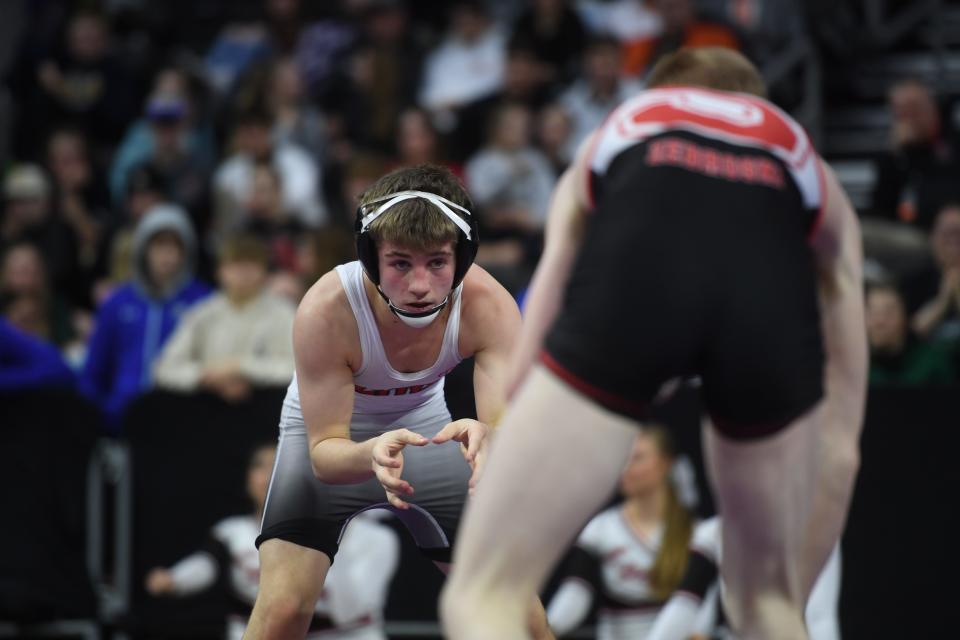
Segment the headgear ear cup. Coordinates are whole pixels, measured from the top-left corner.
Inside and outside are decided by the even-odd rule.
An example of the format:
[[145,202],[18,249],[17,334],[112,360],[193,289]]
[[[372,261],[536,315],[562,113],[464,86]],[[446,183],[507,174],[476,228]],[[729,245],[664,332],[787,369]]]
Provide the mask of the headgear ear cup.
[[379,264],[375,244],[368,231],[362,228],[363,212],[363,206],[357,208],[355,229],[355,233],[357,256],[372,283],[379,286]]
[[464,233],[460,232],[456,251],[456,266],[453,284],[454,289],[461,283],[467,272],[475,260],[479,245],[479,240],[477,226],[475,219],[471,216],[470,222],[471,230],[471,238],[468,239]]

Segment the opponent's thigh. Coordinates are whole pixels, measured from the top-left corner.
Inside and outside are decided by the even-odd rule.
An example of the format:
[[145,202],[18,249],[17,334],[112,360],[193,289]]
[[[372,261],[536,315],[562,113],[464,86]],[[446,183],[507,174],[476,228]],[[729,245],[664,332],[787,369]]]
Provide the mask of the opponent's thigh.
[[607,411],[570,388],[541,366],[535,368],[494,435],[488,466],[474,496],[468,505],[455,552],[452,579],[466,590],[509,590],[519,596],[533,595],[553,565],[587,521],[609,496],[626,462],[636,431],[635,422]]
[[807,533],[818,483],[819,428],[817,423],[822,417],[821,410],[815,408],[775,434],[754,440],[734,440],[724,437],[705,422],[704,439],[707,461],[721,518],[722,548],[721,575],[727,588],[725,599],[731,620],[745,638],[761,638],[775,632],[782,638],[804,638],[803,610],[808,593],[806,559]]

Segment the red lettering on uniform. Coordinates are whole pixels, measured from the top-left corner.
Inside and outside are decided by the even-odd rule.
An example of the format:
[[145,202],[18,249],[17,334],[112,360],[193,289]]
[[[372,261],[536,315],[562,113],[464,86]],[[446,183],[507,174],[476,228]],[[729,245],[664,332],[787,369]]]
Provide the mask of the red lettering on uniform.
[[699,161],[698,159],[701,154],[702,149],[695,145],[687,144],[685,145],[685,152],[684,163],[690,170],[698,170]]
[[728,180],[733,181],[738,181],[737,170],[737,159],[733,156],[729,154],[723,154],[723,168],[724,170],[723,177]]
[[663,138],[651,142],[645,160],[649,166],[664,165],[676,166],[706,175],[736,182],[764,185],[775,188],[783,188],[784,182],[783,169],[775,162],[767,157],[755,155],[744,155],[720,151],[677,138]]
[[782,170],[776,163],[768,159],[762,159],[760,165],[758,173],[760,177],[759,182],[782,188],[784,184],[784,178]]
[[387,395],[400,396],[410,394],[415,394],[423,391],[439,381],[439,379],[431,383],[390,389],[372,389],[364,387],[360,385],[355,385],[355,392],[363,395],[380,396],[389,396]]
[[711,176],[715,176],[719,174],[720,166],[720,157],[718,152],[712,149],[707,149],[703,155],[704,159],[703,168],[704,173]]
[[663,163],[664,159],[664,147],[661,140],[656,140],[649,145],[647,155],[645,160],[648,165],[658,165]]

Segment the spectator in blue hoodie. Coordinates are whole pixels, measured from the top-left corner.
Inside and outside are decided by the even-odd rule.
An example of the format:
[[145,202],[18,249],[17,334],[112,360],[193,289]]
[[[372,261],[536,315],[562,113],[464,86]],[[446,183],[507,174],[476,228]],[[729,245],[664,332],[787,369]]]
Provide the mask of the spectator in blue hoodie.
[[53,345],[21,331],[0,317],[0,392],[10,392],[43,387],[73,387],[76,379],[57,349]]
[[148,211],[134,233],[132,253],[133,279],[119,287],[105,300],[97,312],[94,329],[80,381],[83,392],[101,407],[107,420],[108,429],[115,433],[119,431],[123,412],[130,401],[150,387],[152,364],[185,311],[210,292],[210,287],[194,278],[194,263],[197,249],[195,235],[187,214],[180,206],[160,203]]

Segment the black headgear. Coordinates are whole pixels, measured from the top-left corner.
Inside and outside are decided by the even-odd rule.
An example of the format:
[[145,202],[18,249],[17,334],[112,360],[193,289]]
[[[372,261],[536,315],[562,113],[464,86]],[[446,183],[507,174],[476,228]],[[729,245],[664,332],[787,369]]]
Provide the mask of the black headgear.
[[[460,284],[474,260],[479,246],[478,230],[476,220],[469,210],[443,197],[429,192],[413,190],[406,190],[393,193],[370,200],[359,207],[356,216],[355,231],[358,257],[368,277],[379,288],[380,281],[379,264],[375,243],[369,233],[371,223],[397,203],[414,198],[421,198],[427,200],[441,210],[458,228],[458,241],[455,248],[455,270],[452,288],[454,289]],[[465,216],[458,215],[451,208],[463,212]],[[370,206],[380,202],[384,203],[376,207]]]

